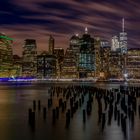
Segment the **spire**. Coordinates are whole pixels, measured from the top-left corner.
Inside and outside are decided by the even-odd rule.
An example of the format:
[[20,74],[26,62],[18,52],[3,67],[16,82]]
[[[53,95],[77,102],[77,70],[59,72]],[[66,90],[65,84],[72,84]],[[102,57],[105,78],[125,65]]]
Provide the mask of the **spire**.
[[77,38],[79,35],[78,33],[75,34]]
[[124,18],[122,18],[122,32],[124,32]]
[[86,26],[85,30],[85,34],[88,34],[88,28]]

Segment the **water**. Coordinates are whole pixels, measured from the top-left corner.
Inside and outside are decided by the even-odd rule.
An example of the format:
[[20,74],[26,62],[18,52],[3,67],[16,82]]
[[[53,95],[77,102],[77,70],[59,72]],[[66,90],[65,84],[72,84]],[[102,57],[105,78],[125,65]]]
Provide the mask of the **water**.
[[[41,100],[41,109],[47,106],[47,101],[49,97],[48,89],[53,86],[66,87],[72,85],[77,85],[77,83],[62,83],[56,84],[58,83],[32,84],[29,83],[25,84],[10,84],[6,83],[0,85],[0,140],[46,140],[44,139],[51,140],[59,140],[57,139],[66,140],[93,140],[91,139],[100,140],[126,140],[124,139],[133,140],[140,140],[140,136],[139,132],[140,128],[140,121],[138,113],[135,116],[134,126],[132,127],[131,123],[127,122],[127,133],[125,137],[124,134],[120,126],[117,125],[117,122],[112,119],[111,125],[106,124],[104,131],[101,130],[101,126],[98,122],[98,114],[97,101],[94,101],[92,105],[92,112],[90,116],[87,116],[85,124],[83,121],[82,110],[86,107],[86,103],[82,105],[82,107],[78,109],[71,120],[70,124],[68,128],[66,128],[66,121],[65,112],[59,114],[59,118],[55,124],[52,124],[52,108],[48,109],[47,107],[47,112],[46,120],[43,119],[42,110],[40,111],[36,110],[35,130],[32,129],[28,122],[28,109],[33,107],[33,100]],[[95,86],[109,89],[116,88],[120,86],[120,84],[109,84],[99,83],[101,84],[86,83],[85,85]],[[55,96],[53,104],[55,107],[58,106],[58,98]],[[138,98],[137,104],[140,105],[140,103]]]

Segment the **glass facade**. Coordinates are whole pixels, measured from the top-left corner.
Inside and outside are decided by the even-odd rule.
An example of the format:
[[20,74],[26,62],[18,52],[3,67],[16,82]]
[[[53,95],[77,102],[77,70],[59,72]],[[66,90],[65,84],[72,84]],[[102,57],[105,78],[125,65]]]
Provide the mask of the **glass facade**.
[[119,41],[120,45],[119,44],[121,51],[122,54],[126,54],[127,52],[127,33],[125,32],[121,32],[120,35],[120,43]]
[[79,78],[87,78],[89,74],[92,78],[92,76],[96,76],[92,74],[96,71],[95,59],[95,55],[94,40],[95,39],[91,38],[89,34],[84,34],[80,40],[80,50],[78,62]]
[[56,56],[57,60],[56,68],[57,70],[57,78],[60,78],[61,76],[62,67],[64,56],[64,49],[62,48],[54,48],[54,55]]
[[101,44],[100,43],[101,41],[99,37],[96,37],[94,42],[95,52],[95,69],[96,67],[95,73],[95,77],[99,77],[101,69],[100,70],[101,66],[101,58],[100,54]]
[[51,56],[54,52],[54,45],[55,41],[53,37],[50,35],[49,40],[49,54],[51,54]]
[[37,70],[37,63],[36,65],[37,61],[37,51],[36,40],[32,39],[27,39],[26,38],[25,43],[23,47],[22,60],[22,75],[25,77],[36,76]]
[[138,48],[133,48],[128,50],[127,61],[127,70],[128,78],[136,79],[140,79],[140,49]]
[[13,65],[13,56],[12,47],[13,39],[10,38],[4,34],[1,34],[0,32],[0,77],[9,77],[11,76],[11,72]]
[[56,57],[54,55],[46,54],[40,54],[42,55],[38,55],[37,58],[37,74],[38,78],[56,78]]
[[77,62],[76,57],[72,49],[71,48],[67,48],[67,50],[66,50],[62,66],[61,77],[62,78],[68,78],[66,79],[73,78],[77,78],[78,77],[77,72]]
[[100,71],[101,73],[100,78],[101,78],[105,79],[109,77],[110,73],[109,71],[110,67],[109,69],[110,58],[110,56],[112,60],[113,58],[112,57],[114,56],[111,56],[111,48],[109,42],[105,40],[103,40],[101,41],[100,56],[101,60]]
[[109,64],[109,68],[110,78],[115,78],[119,79],[122,78],[122,69],[121,58],[121,54],[117,52],[112,52],[110,53]]
[[70,38],[70,47],[73,51],[74,54],[78,56],[79,55],[80,47],[80,39],[78,34],[74,35]]

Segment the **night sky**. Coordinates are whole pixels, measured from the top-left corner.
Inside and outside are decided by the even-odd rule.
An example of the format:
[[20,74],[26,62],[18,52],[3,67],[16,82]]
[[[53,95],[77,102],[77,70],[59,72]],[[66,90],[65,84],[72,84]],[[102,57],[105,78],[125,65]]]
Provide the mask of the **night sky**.
[[125,30],[128,34],[128,48],[135,47],[140,47],[139,35],[140,36],[140,0],[0,0],[0,32],[4,32],[7,35],[14,38],[14,45],[13,47],[14,53],[21,55],[21,50],[25,39],[30,38],[36,39],[39,50],[48,50],[48,38],[49,34],[53,35],[55,39],[55,47],[60,47],[67,48],[69,45],[69,39],[72,35],[76,33],[83,34],[84,32],[84,28],[88,26],[89,32],[92,36],[99,36],[105,39],[110,40],[113,35],[118,35],[121,30],[121,21],[124,16],[125,20]]

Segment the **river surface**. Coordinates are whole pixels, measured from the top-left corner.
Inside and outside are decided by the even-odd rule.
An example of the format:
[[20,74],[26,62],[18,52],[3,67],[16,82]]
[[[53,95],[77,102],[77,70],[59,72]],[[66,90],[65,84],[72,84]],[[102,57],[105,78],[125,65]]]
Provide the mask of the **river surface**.
[[[128,121],[126,131],[126,135],[125,137],[120,126],[119,127],[113,118],[110,125],[106,124],[104,131],[101,130],[101,126],[98,123],[98,115],[97,104],[96,100],[92,105],[92,112],[90,116],[87,116],[85,124],[83,122],[82,109],[86,106],[83,104],[76,112],[71,120],[70,124],[68,128],[66,128],[65,123],[65,113],[60,113],[59,118],[54,125],[52,122],[52,108],[49,109],[47,108],[47,113],[46,120],[43,119],[42,110],[40,111],[36,110],[35,129],[33,130],[30,126],[28,122],[28,109],[33,107],[33,100],[41,100],[41,109],[47,106],[47,102],[49,97],[48,88],[56,86],[61,87],[65,87],[73,85],[78,85],[78,83],[51,83],[37,84],[26,83],[22,84],[18,83],[17,84],[7,83],[0,83],[0,140],[126,140],[124,139],[133,140],[140,140],[140,119],[138,113],[135,115],[134,126],[129,125]],[[94,86],[108,89],[115,88],[119,88],[120,84],[118,83],[114,84],[110,83],[104,84],[106,83],[82,83],[82,85]],[[53,106],[57,106],[58,102],[57,97],[54,97],[54,101]],[[137,104],[140,104],[139,100],[138,98]],[[138,84],[134,86],[140,86]]]

